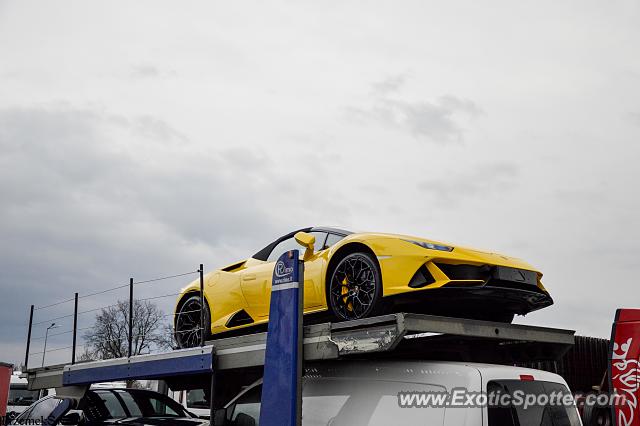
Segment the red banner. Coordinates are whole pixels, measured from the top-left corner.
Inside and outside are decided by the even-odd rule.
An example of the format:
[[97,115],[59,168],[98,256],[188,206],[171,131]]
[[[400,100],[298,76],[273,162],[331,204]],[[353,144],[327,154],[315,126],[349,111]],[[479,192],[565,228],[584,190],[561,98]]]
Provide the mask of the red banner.
[[0,415],[3,419],[5,415],[6,417],[6,412],[9,393],[11,376],[13,371],[13,367],[7,364],[1,363],[0,366]]
[[612,407],[616,426],[640,426],[640,408],[638,404],[640,393],[640,382],[639,378],[640,372],[640,309],[618,309],[612,331],[610,358],[610,388],[623,398]]

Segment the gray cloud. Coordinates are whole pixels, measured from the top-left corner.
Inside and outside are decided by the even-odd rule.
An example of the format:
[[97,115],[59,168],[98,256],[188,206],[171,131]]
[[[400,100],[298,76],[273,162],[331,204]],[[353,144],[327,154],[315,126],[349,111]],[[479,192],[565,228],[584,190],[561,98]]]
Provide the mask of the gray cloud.
[[399,75],[390,76],[378,82],[372,84],[372,88],[375,94],[385,96],[398,91],[405,85],[407,79],[406,75],[401,74]]
[[139,65],[134,67],[133,66],[132,74],[134,77],[145,78],[149,78],[158,77],[160,74],[160,70],[156,67],[152,65]]
[[[45,304],[71,296],[74,290],[83,294],[126,281],[128,276],[147,277],[192,270],[200,263],[205,263],[209,269],[233,260],[241,253],[248,255],[273,238],[279,231],[269,212],[261,209],[261,183],[236,178],[245,166],[239,159],[249,161],[254,172],[269,175],[269,163],[239,148],[222,154],[196,154],[170,142],[178,138],[182,144],[189,143],[165,121],[151,117],[123,118],[92,109],[77,109],[59,105],[46,108],[0,109],[0,194],[2,201],[0,210],[0,281],[5,295],[19,296],[0,311],[0,334],[13,341],[22,339],[28,303]],[[161,291],[172,294],[184,284],[185,280],[168,283]],[[138,150],[129,149],[134,142]]]
[[467,170],[451,172],[442,177],[437,179],[425,180],[418,185],[419,189],[425,192],[430,193],[436,197],[441,201],[450,203],[460,201],[464,198],[476,197],[481,196],[485,197],[495,193],[503,193],[516,187],[519,173],[519,168],[516,164],[504,162],[490,162],[474,166]]
[[175,77],[177,74],[175,70],[162,68],[158,66],[150,64],[139,64],[131,67],[130,76],[134,79],[154,79],[168,77]]
[[395,90],[402,84],[403,80],[397,81],[393,80],[380,83],[375,87],[380,96],[376,96],[371,107],[352,107],[348,109],[348,115],[353,121],[366,124],[384,125],[388,127],[408,132],[416,139],[436,143],[458,143],[464,140],[464,129],[459,120],[474,117],[482,113],[481,109],[472,101],[448,95],[439,98],[433,101],[424,101],[414,102],[387,97],[386,94]]

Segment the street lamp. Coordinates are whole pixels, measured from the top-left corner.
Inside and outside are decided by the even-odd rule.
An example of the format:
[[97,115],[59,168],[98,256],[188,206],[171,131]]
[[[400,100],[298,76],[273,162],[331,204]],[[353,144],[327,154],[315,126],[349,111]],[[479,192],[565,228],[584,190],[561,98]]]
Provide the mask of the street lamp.
[[52,323],[46,330],[44,344],[43,356],[42,363],[42,367],[44,367],[45,361],[46,352],[48,335],[49,331],[52,329],[58,328],[59,327],[55,324],[57,323]]

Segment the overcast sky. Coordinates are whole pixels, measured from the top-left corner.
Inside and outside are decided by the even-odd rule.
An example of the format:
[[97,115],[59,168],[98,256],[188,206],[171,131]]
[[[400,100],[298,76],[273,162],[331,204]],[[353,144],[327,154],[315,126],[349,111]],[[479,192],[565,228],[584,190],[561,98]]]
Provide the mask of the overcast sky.
[[[306,225],[337,225],[345,228],[412,234],[501,252],[526,259],[545,273],[543,281],[557,303],[517,321],[573,329],[582,334],[607,337],[616,307],[640,307],[637,272],[640,255],[640,225],[636,216],[640,206],[640,4],[636,1],[456,1],[438,2],[416,1],[124,2],[0,0],[0,361],[22,360],[29,304],[43,305],[127,282],[130,276],[140,279],[195,270],[200,262],[209,270],[250,255],[282,233]],[[159,282],[146,295],[172,294],[189,279]],[[37,311],[36,322],[71,313],[69,304]],[[127,292],[83,299],[81,309],[112,303]],[[50,348],[69,346],[69,334],[53,337]],[[41,324],[33,337],[45,334]]]

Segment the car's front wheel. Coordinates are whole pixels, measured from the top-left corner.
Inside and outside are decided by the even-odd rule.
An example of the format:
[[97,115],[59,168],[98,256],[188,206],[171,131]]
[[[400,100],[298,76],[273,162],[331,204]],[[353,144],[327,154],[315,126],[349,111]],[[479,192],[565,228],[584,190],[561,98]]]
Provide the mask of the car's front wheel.
[[339,319],[344,320],[359,319],[378,314],[382,308],[382,284],[381,275],[376,261],[370,254],[362,252],[350,254],[339,260],[336,266],[329,271],[328,292],[328,303],[331,313]]
[[199,294],[193,293],[192,295],[186,296],[176,312],[175,327],[175,339],[179,349],[196,347],[200,345],[203,330],[206,341],[211,335],[210,329],[211,319],[208,305],[205,301],[204,308],[204,323],[205,327],[202,331],[201,322],[201,314],[202,302]]

